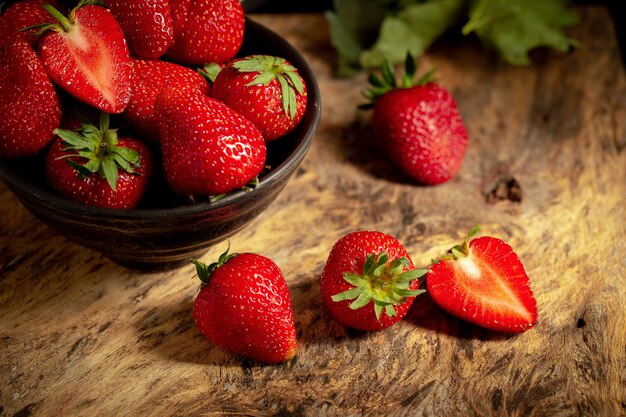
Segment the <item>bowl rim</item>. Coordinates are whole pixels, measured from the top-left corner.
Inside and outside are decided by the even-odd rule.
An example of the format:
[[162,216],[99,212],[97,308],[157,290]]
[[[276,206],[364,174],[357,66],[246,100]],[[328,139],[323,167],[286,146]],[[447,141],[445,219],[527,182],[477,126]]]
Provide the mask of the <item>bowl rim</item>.
[[287,174],[292,164],[302,160],[306,154],[319,127],[321,112],[321,96],[317,81],[311,68],[300,52],[284,38],[270,29],[246,16],[246,33],[251,27],[257,33],[261,32],[275,44],[279,50],[286,51],[289,56],[288,60],[297,67],[300,74],[307,81],[307,91],[308,99],[305,114],[302,120],[310,119],[311,123],[299,144],[294,148],[283,162],[262,178],[256,189],[251,191],[237,190],[233,191],[217,201],[213,202],[206,201],[166,208],[111,209],[81,204],[52,193],[43,188],[38,187],[24,180],[12,170],[8,170],[0,158],[0,179],[8,186],[17,187],[21,192],[29,195],[45,205],[56,207],[80,215],[124,219],[150,219],[174,216],[187,216],[222,208],[254,196],[258,189],[265,188],[269,183],[279,180]]

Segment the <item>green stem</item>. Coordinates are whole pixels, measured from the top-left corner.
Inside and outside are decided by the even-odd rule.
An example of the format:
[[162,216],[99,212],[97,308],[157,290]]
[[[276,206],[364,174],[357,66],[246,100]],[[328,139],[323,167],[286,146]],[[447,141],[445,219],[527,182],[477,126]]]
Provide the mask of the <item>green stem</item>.
[[42,7],[56,19],[61,25],[65,32],[68,32],[73,24],[73,22],[56,9],[51,5],[46,3]]

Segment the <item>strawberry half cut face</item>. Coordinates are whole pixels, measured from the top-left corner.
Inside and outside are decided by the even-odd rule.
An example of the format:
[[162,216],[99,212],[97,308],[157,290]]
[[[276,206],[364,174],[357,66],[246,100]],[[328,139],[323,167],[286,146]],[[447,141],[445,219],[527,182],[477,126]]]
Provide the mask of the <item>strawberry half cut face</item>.
[[445,256],[441,261],[431,267],[427,276],[427,287],[432,298],[441,308],[462,319],[492,330],[514,333],[522,332],[530,328],[536,323],[537,317],[536,302],[525,270],[518,256],[508,244],[499,239],[491,237],[482,237],[471,240],[471,235],[463,245],[453,248],[450,255]]

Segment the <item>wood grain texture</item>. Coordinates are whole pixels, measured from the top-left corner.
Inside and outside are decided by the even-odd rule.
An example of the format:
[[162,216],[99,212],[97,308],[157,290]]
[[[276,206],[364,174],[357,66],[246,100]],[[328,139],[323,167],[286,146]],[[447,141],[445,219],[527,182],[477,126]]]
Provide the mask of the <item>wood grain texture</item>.
[[[335,416],[390,415],[413,416],[626,416],[626,79],[608,15],[603,8],[581,8],[582,22],[572,33],[584,45],[574,53],[538,52],[533,67],[517,68],[501,63],[469,38],[455,45],[439,44],[422,60],[425,67],[438,66],[440,82],[455,94],[472,139],[461,173],[453,181],[437,187],[419,187],[405,180],[372,146],[366,115],[354,109],[366,82],[364,74],[352,79],[333,78],[335,55],[329,44],[326,23],[322,15],[255,15],[255,19],[284,35],[304,53],[318,77],[323,98],[322,126],[306,160],[275,203],[248,227],[231,239],[233,250],[258,252],[272,258],[282,269],[290,285],[300,348],[294,361],[278,366],[264,366],[228,354],[206,341],[193,325],[192,304],[197,288],[192,265],[166,273],[146,274],[123,269],[97,254],[66,241],[33,218],[2,185],[0,190],[0,416],[97,416],[155,415],[216,416],[220,415]],[[538,326],[518,336],[501,335],[458,321],[439,310],[426,295],[419,297],[406,319],[383,332],[364,333],[347,330],[331,320],[320,301],[318,279],[331,246],[345,232],[373,228],[393,235],[405,244],[416,265],[424,265],[459,241],[476,224],[482,224],[484,233],[505,239],[516,249],[527,269],[539,305]],[[211,261],[224,247],[215,247],[203,259]]]

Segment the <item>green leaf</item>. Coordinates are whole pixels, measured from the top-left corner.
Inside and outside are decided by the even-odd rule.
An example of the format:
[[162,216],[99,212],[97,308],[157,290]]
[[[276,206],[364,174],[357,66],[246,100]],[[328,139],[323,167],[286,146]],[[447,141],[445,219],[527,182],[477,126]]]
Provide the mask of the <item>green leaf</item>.
[[398,289],[395,293],[403,297],[412,297],[417,296],[425,292],[427,292],[426,291],[422,289],[416,290]]
[[378,38],[372,46],[360,53],[359,62],[363,68],[377,68],[386,60],[396,64],[404,62],[408,51],[415,57],[421,56],[434,41],[438,38],[449,28],[461,20],[466,6],[466,0],[432,0],[409,5],[396,14],[388,14],[382,23]]
[[259,73],[252,81],[245,85],[247,86],[251,86],[259,84],[266,85],[274,79],[277,77],[274,73],[268,71],[264,71],[264,72]]
[[576,25],[579,20],[579,16],[567,8],[568,1],[564,0],[475,0],[469,14],[469,20],[463,28],[464,35],[475,32],[485,45],[498,51],[505,61],[517,65],[527,65],[531,62],[527,54],[535,48],[545,46],[554,48],[561,51],[566,51],[578,45],[577,41],[569,37],[564,33],[564,29]]
[[399,281],[406,282],[410,282],[425,275],[428,271],[427,269],[416,269],[412,270],[406,271],[397,276],[397,280]]
[[354,287],[349,290],[342,292],[331,297],[332,300],[336,302],[346,300],[351,300],[356,298],[360,296],[362,292],[360,288],[356,287]]
[[304,89],[304,85],[300,76],[299,76],[294,67],[294,70],[285,72],[285,75],[290,78],[288,79],[292,82],[291,83],[296,90],[298,94],[299,94],[303,93]]
[[361,70],[360,57],[362,51],[372,46],[378,37],[379,29],[387,13],[392,11],[396,2],[392,0],[333,0],[333,12],[327,12],[326,17],[329,23],[331,42],[338,52],[339,56],[338,63],[338,74],[342,76],[351,76]]
[[101,170],[102,174],[107,181],[112,190],[116,190],[117,183],[118,177],[118,167],[112,159],[104,158],[101,162]]
[[57,129],[53,132],[56,134],[65,142],[64,145],[66,148],[73,149],[82,149],[86,148],[91,149],[95,149],[95,144],[78,133],[71,130],[61,129]]
[[363,275],[370,275],[374,268],[374,266],[376,262],[376,256],[372,254],[368,254],[364,263],[363,268]]
[[363,280],[361,276],[355,273],[345,272],[343,275],[344,280],[351,284],[351,285],[358,286],[356,287],[363,285]]
[[222,68],[219,64],[215,63],[208,63],[210,64],[206,64],[203,68],[197,70],[204,78],[212,84],[214,82]]
[[68,158],[67,162],[71,167],[78,171],[81,175],[86,176],[92,174],[92,170],[91,172],[88,168],[75,162]]
[[140,157],[138,153],[133,149],[117,146],[111,147],[111,153],[118,155],[130,163],[135,165],[140,162]]
[[355,310],[361,308],[371,302],[372,299],[371,296],[363,293],[360,293],[356,300],[352,302],[349,306],[350,309]]
[[376,303],[374,305],[374,310],[376,318],[380,323],[380,318],[381,318],[384,307],[383,306]]
[[385,310],[386,314],[390,317],[395,317],[397,314],[395,309],[393,305],[387,305],[386,307],[385,305]]

